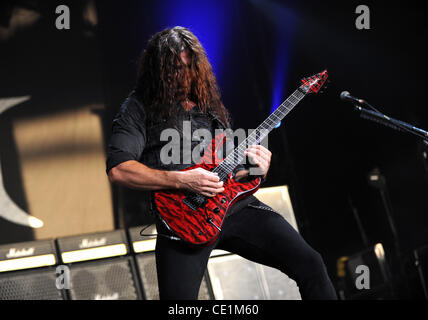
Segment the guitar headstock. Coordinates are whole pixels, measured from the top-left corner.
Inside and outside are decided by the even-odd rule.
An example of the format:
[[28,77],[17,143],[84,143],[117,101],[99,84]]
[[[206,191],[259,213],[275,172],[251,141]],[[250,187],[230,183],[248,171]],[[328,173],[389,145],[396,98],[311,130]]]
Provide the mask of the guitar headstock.
[[305,78],[301,80],[302,85],[301,83],[300,89],[306,94],[307,93],[318,93],[326,81],[328,77],[327,69],[323,71],[310,77]]

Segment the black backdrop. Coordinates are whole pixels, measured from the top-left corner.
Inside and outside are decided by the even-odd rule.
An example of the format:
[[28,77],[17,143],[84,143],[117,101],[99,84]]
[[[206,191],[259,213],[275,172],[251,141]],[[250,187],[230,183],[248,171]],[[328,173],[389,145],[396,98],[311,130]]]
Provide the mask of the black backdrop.
[[[360,251],[365,247],[351,209],[350,200],[360,216],[370,244],[383,242],[388,252],[393,250],[393,240],[379,192],[368,184],[367,174],[376,167],[385,177],[402,251],[408,257],[411,250],[428,242],[428,205],[425,199],[428,193],[428,172],[423,153],[426,148],[417,138],[360,118],[351,106],[340,101],[339,94],[343,89],[367,100],[386,114],[428,130],[428,118],[424,100],[426,67],[423,45],[427,35],[425,10],[417,2],[400,5],[389,1],[366,2],[371,11],[371,30],[356,30],[355,25],[357,1],[336,2],[330,1],[232,1],[231,12],[224,16],[228,21],[228,44],[224,46],[222,76],[219,81],[225,105],[231,110],[235,128],[254,128],[269,114],[271,107],[275,53],[279,34],[288,34],[284,24],[275,25],[267,4],[287,7],[293,12],[294,32],[292,44],[287,53],[289,60],[283,99],[297,87],[300,78],[328,69],[331,82],[327,91],[323,95],[307,97],[269,137],[269,146],[273,153],[272,166],[266,186],[289,184],[294,208],[301,232],[310,244],[323,255],[330,273],[334,279],[337,258]],[[24,84],[39,101],[52,101],[52,95],[65,103],[74,99],[105,102],[103,117],[105,141],[109,139],[111,120],[134,84],[136,62],[149,37],[160,29],[160,25],[154,12],[160,8],[170,15],[167,1],[101,1],[95,1],[99,23],[93,32],[95,41],[87,42],[78,36],[87,28],[79,23],[67,36],[43,25],[39,25],[16,40],[7,42],[7,50],[2,50],[2,68],[10,77],[2,79],[3,97],[22,93],[17,84]],[[84,1],[6,1],[10,3],[30,3],[34,7],[41,6],[48,18],[54,18],[53,8],[60,3],[69,5],[72,13],[78,11]],[[19,171],[3,172],[10,191],[15,188],[15,199],[20,197]],[[56,86],[36,88],[38,81],[44,77],[63,80],[47,82]],[[28,58],[28,42],[36,55],[21,68],[18,62]],[[50,74],[36,68],[40,60],[51,65]],[[115,212],[120,211],[122,204],[114,188]],[[83,64],[89,77],[73,70]],[[41,113],[50,111],[46,110],[26,110]],[[85,51],[90,53],[90,60],[85,58]],[[73,91],[63,89],[68,83]],[[36,33],[38,44],[33,42]],[[61,71],[56,68],[63,64]]]

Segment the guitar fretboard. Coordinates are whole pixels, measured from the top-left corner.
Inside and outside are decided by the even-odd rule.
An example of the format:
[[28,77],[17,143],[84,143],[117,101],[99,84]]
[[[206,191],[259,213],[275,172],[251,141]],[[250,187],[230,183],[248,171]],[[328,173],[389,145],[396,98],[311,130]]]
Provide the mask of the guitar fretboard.
[[301,87],[295,91],[265,120],[244,140],[233,151],[224,158],[224,160],[212,171],[218,173],[220,180],[224,180],[236,167],[244,158],[244,151],[250,146],[259,144],[273,129],[279,125],[281,121],[306,95],[304,88]]

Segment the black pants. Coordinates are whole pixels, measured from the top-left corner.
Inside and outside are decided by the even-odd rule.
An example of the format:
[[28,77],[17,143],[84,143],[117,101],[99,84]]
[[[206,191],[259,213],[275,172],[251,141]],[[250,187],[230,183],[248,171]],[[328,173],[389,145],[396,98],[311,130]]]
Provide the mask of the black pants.
[[[222,249],[239,255],[249,260],[279,269],[291,278],[296,281],[303,299],[336,299],[336,293],[329,278],[321,256],[313,249],[307,243],[282,216],[275,212],[247,206],[225,219],[221,234],[215,242],[209,246],[199,247],[189,246],[181,242],[158,236],[156,247],[156,260],[160,299],[178,300],[185,299],[197,299],[200,285],[205,272],[210,253],[214,249]],[[168,233],[164,226],[157,223],[158,233]]]

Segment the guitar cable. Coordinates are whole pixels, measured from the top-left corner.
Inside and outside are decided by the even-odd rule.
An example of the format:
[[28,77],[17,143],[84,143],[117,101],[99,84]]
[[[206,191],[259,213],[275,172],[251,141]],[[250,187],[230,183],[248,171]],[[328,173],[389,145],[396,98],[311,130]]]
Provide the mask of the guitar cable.
[[[161,236],[174,241],[182,241],[182,239],[174,236],[160,233],[150,234],[144,234],[143,232],[151,226],[156,224],[156,222],[154,223],[148,224],[147,226],[143,227],[143,228],[139,233],[141,237],[154,237]],[[154,194],[152,191],[151,196],[151,198],[149,211],[152,216],[160,220],[160,222],[164,224],[168,231],[173,232],[169,226],[159,217],[154,204]]]
[[152,234],[143,234],[144,231],[149,227],[153,225],[154,224],[150,224],[146,226],[145,226],[139,233],[141,237],[154,237],[161,236],[166,238],[170,240],[178,241],[182,241],[183,240],[177,237],[164,234],[160,233]]
[[[149,228],[151,226],[155,224],[156,223],[152,223],[145,226],[139,233],[141,237],[154,237],[161,236],[166,238],[170,240],[178,241],[182,241],[182,239],[178,237],[173,236],[160,233],[158,233],[144,234],[143,232]],[[214,225],[220,232],[221,230],[212,222],[212,218],[208,215],[207,211],[208,209],[206,206],[204,212],[206,220],[206,221]],[[171,231],[170,227],[161,219],[161,221],[166,227],[169,231]],[[202,230],[199,231],[203,232]]]

